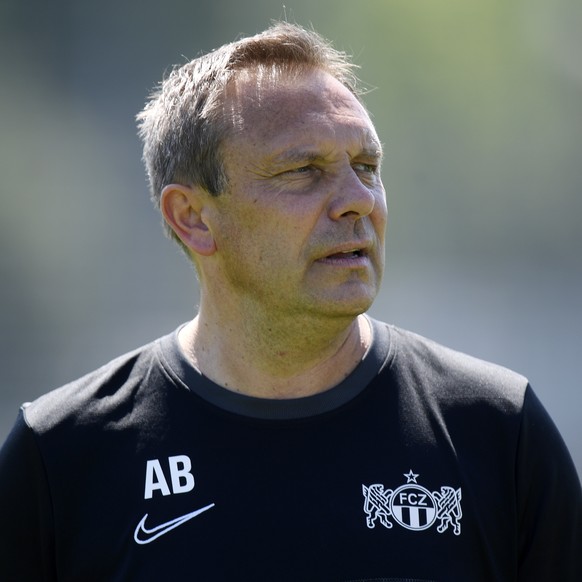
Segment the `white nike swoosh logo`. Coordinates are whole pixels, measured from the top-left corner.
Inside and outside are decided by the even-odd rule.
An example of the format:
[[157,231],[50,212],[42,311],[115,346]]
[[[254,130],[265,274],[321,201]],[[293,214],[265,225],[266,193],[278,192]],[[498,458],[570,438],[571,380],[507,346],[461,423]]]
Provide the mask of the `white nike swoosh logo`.
[[[146,513],[137,526],[134,533],[134,538],[135,542],[141,545],[147,544],[151,542],[200,514],[212,508],[215,504],[213,503],[190,513],[186,514],[164,523],[150,529],[145,527],[145,522],[149,514]],[[142,532],[145,534],[144,539],[140,539],[138,535]]]

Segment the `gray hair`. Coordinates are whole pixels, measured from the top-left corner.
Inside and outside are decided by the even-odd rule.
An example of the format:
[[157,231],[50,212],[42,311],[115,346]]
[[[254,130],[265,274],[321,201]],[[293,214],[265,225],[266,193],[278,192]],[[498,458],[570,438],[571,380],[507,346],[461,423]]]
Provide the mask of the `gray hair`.
[[[329,73],[359,98],[358,80],[354,73],[355,65],[349,61],[346,54],[333,48],[329,42],[317,33],[287,22],[277,22],[263,32],[225,45],[213,51],[174,68],[170,74],[150,96],[144,108],[137,116],[139,136],[143,143],[143,158],[148,176],[151,198],[159,209],[162,189],[168,184],[177,183],[201,187],[211,195],[218,195],[226,189],[228,182],[221,155],[221,144],[232,129],[232,118],[222,113],[227,85],[239,71],[265,67],[285,72],[320,69]],[[164,222],[166,233],[184,246],[168,225]]]

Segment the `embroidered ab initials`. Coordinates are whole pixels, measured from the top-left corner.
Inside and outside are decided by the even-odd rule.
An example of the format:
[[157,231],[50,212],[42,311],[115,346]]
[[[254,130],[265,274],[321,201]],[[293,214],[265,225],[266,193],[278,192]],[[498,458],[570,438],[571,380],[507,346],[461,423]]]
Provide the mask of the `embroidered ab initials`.
[[190,458],[186,454],[168,457],[168,463],[170,474],[171,492],[160,461],[157,459],[148,460],[146,466],[145,490],[144,495],[144,499],[151,499],[155,490],[159,490],[163,496],[174,494],[190,492],[195,486],[194,478],[191,472],[192,467]]

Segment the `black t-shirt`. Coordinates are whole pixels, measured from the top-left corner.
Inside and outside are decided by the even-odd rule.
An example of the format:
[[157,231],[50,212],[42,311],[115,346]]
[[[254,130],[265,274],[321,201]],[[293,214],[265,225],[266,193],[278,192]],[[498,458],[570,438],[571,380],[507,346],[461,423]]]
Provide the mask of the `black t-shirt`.
[[582,496],[576,470],[555,427],[522,375],[450,350],[396,327],[373,321],[374,342],[362,362],[342,384],[315,396],[286,400],[256,399],[228,391],[196,372],[180,351],[176,332],[115,360],[87,376],[25,406],[0,454],[0,581],[154,581],[167,580],[280,582],[431,581],[445,582],[540,581],[582,581]]

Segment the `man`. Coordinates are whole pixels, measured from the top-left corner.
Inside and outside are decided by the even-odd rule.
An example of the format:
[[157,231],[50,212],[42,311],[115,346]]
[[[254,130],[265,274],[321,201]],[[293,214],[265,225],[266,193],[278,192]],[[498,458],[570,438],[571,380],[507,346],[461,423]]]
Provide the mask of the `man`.
[[582,497],[576,472],[559,434],[524,378],[507,370],[449,350],[430,341],[365,316],[378,291],[383,271],[386,201],[380,176],[381,144],[359,96],[350,63],[316,34],[283,22],[256,36],[224,46],[173,71],[138,117],[153,197],[170,232],[195,264],[202,296],[197,317],[172,334],[119,358],[87,376],[25,406],[0,455],[0,580],[144,580],[353,581],[358,580],[519,581],[582,580]]

